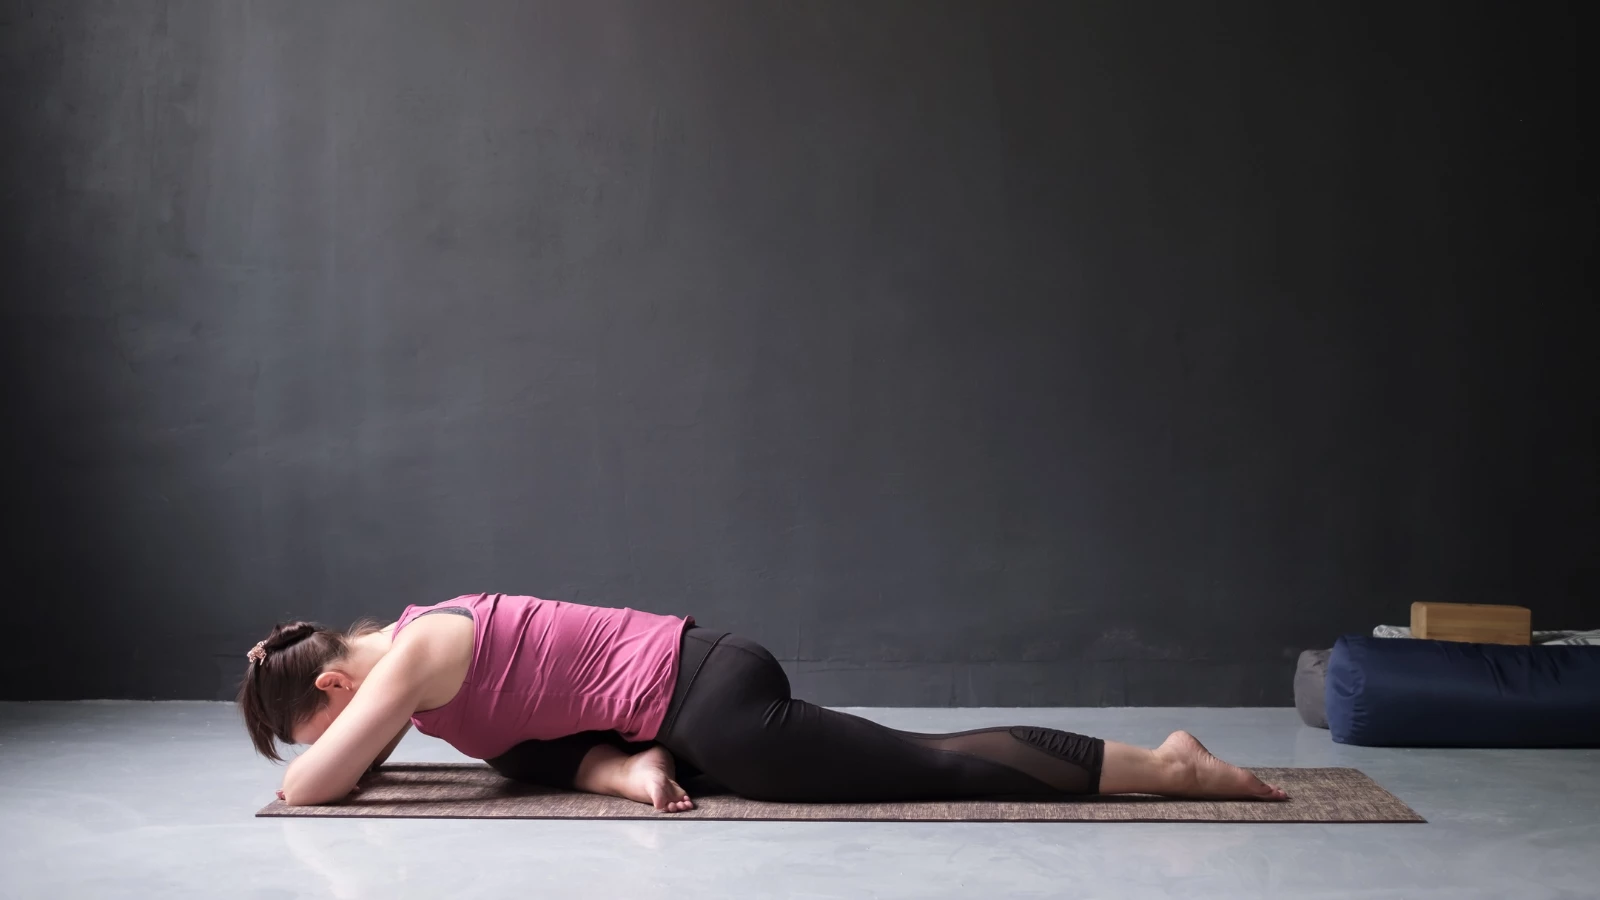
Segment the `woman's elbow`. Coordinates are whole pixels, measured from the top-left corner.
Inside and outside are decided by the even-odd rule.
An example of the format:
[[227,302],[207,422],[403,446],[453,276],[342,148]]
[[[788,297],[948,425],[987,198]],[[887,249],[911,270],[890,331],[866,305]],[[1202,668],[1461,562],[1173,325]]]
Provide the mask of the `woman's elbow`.
[[294,777],[296,773],[289,773],[278,795],[286,806],[304,806],[323,805],[335,802],[349,794],[355,788],[325,783],[318,783],[317,779]]
[[303,806],[320,805],[321,799],[312,797],[309,792],[302,787],[291,785],[287,783],[276,793],[284,805],[292,807]]
[[334,802],[345,794],[311,790],[304,788],[296,788],[286,787],[278,793],[284,804],[291,807],[324,805]]

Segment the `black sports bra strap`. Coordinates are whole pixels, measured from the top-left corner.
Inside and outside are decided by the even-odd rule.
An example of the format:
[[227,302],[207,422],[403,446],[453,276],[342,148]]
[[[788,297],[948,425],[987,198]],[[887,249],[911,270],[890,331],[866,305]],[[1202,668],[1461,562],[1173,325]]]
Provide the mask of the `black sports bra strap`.
[[421,613],[414,617],[412,621],[428,615],[439,613],[461,615],[469,618],[473,618],[473,613],[468,609],[461,607],[443,607],[445,608],[431,609]]

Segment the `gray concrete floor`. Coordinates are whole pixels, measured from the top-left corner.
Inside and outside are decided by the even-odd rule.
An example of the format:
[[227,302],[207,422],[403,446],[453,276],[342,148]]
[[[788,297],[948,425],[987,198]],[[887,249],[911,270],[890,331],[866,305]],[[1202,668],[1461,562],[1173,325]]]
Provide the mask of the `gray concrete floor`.
[[[615,822],[254,819],[251,813],[271,799],[280,770],[254,757],[230,703],[0,703],[0,897],[286,898],[291,897],[662,897],[1199,897],[1568,898],[1600,896],[1600,751],[1386,750],[1338,746],[1284,709],[1204,709],[856,710],[900,729],[946,731],[1017,721],[1055,726],[1149,745],[1179,726],[1190,729],[1222,756],[1245,764],[1360,767],[1428,818],[1427,825],[1336,825]],[[440,741],[413,734],[398,748],[397,760],[451,760],[461,758]]]

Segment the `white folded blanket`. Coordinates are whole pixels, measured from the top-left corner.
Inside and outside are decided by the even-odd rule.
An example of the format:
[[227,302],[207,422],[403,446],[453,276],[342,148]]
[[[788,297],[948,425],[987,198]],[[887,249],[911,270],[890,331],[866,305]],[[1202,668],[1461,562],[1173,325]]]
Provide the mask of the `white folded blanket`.
[[[1533,631],[1531,636],[1533,644],[1542,645],[1600,645],[1600,629],[1583,631],[1577,630],[1559,630]],[[1405,626],[1379,625],[1374,628],[1372,636],[1382,638],[1412,638],[1411,629]]]

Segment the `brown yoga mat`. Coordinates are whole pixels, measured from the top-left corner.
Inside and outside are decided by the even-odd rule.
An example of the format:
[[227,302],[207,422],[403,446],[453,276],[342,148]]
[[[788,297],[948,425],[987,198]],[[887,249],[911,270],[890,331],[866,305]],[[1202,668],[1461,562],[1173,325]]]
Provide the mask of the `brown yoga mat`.
[[290,807],[276,800],[258,812],[257,816],[314,817],[743,820],[866,821],[947,821],[1310,822],[1424,822],[1423,818],[1358,770],[1343,768],[1254,768],[1260,778],[1284,788],[1292,798],[1286,802],[1176,800],[1140,795],[1043,801],[979,800],[897,803],[774,803],[754,801],[723,793],[694,794],[698,809],[678,814],[657,813],[647,806],[618,798],[541,788],[507,780],[483,765],[434,763],[387,765],[367,780],[360,792],[342,803],[320,806]]

